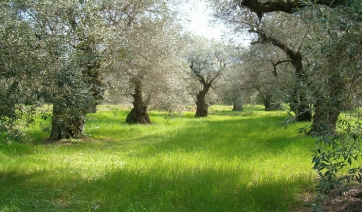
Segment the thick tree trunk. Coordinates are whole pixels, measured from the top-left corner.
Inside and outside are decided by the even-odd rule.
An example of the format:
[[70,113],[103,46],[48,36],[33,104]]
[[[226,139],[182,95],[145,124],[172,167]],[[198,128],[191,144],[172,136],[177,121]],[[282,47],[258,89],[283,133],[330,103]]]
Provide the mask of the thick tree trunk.
[[[190,69],[191,68],[193,74],[195,75],[202,86],[202,90],[198,92],[197,96],[196,97],[196,103],[197,107],[196,110],[195,117],[207,117],[208,113],[208,105],[205,100],[205,97],[211,86],[214,81],[220,77],[220,75],[225,68],[226,65],[224,60],[223,59],[218,57],[216,53],[212,53],[212,57],[208,52],[207,56],[204,61],[199,61],[197,62],[191,61]],[[219,66],[217,71],[214,73],[210,72],[213,70],[215,66]],[[218,61],[217,64],[211,65],[213,62],[215,58]],[[205,69],[207,73],[205,75]],[[209,69],[210,67],[210,70],[206,70]]]
[[232,111],[243,111],[243,109],[242,104],[236,104],[234,101],[233,103],[233,107]]
[[133,108],[127,116],[126,121],[126,122],[130,124],[136,123],[143,124],[150,124],[151,122],[148,114],[147,113],[147,104],[144,103],[142,95],[142,85],[140,81],[138,80],[136,80],[135,85],[135,93],[132,95],[134,99],[133,106]]
[[315,92],[316,101],[314,105],[315,109],[312,126],[310,132],[312,134],[334,133],[336,129],[337,122],[339,115],[343,109],[343,103],[345,98],[344,94],[346,90],[346,85],[341,72],[340,74],[339,61],[344,57],[339,55],[344,53],[345,46],[341,43],[332,53],[328,55],[328,66],[326,67],[328,79],[326,88],[318,90]]
[[311,130],[308,132],[311,134],[320,134],[331,133],[335,132],[338,118],[338,117],[340,113],[341,112],[336,109],[331,108],[331,106],[327,106],[327,102],[328,100],[323,97],[320,97],[316,102],[314,105],[315,107],[315,111],[314,115]]
[[[102,81],[100,80],[99,71],[97,70],[92,70],[94,71],[97,73],[92,75],[91,76],[88,72],[87,77],[90,78],[90,81],[86,82],[92,86],[90,90],[93,98],[93,101],[90,101],[88,105],[88,109],[87,112],[90,113],[96,113],[97,111],[97,105],[103,100],[104,92],[104,85]],[[93,71],[91,70],[89,72]]]
[[196,103],[197,107],[196,110],[195,117],[207,117],[208,115],[208,105],[205,100],[205,97],[207,93],[208,92],[211,85],[211,83],[208,84],[209,83],[205,83],[207,82],[203,83],[203,90],[202,90],[197,94]]
[[195,116],[196,117],[207,117],[208,115],[208,105],[205,100],[204,97],[202,97],[198,96],[197,99],[196,105],[197,105]]
[[327,91],[320,91],[315,94],[316,100],[315,105],[314,103],[315,111],[311,129],[309,133],[311,134],[332,133],[336,131],[336,127],[338,118],[343,108],[343,104],[342,101],[343,97],[343,93],[345,86],[342,78],[337,72],[329,78]]
[[233,109],[231,110],[236,111],[243,111],[242,102],[242,100],[241,95],[237,95],[232,99],[233,105]]
[[304,88],[301,88],[299,89],[295,88],[291,98],[290,106],[291,110],[292,111],[296,114],[296,118],[295,116],[297,122],[308,122],[312,120],[312,112],[309,105],[307,102],[305,93],[306,92],[299,90]]
[[272,105],[272,95],[270,94],[265,94],[263,97],[263,103],[265,107],[265,111],[273,111],[274,109],[274,107]]
[[312,120],[312,112],[309,104],[308,103],[306,95],[306,87],[300,85],[307,85],[307,77],[302,65],[302,58],[300,54],[300,59],[294,59],[299,62],[294,62],[295,70],[296,70],[295,77],[295,82],[296,86],[293,92],[292,99],[290,105],[291,110],[296,114],[296,121],[301,122],[308,122]]
[[[104,84],[101,80],[99,68],[100,68],[100,63],[97,59],[93,59],[92,54],[87,61],[85,71],[84,69],[83,74],[85,77],[85,83],[91,85],[91,89],[90,89],[93,99],[94,100],[89,102],[87,112],[90,113],[94,113],[98,112],[96,107],[100,102],[103,98],[104,92]],[[91,50],[87,50],[90,51],[91,53]]]
[[70,115],[75,111],[68,111],[67,108],[59,104],[54,104],[53,106],[52,127],[50,137],[51,140],[56,140],[73,138],[77,139],[81,138],[83,132],[84,120],[84,116],[79,114],[77,115]]

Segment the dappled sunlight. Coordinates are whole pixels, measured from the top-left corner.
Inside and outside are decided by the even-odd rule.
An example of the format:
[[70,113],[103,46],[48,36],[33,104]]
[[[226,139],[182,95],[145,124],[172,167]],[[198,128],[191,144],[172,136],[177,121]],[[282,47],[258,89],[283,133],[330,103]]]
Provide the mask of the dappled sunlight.
[[66,211],[81,210],[120,211],[128,210],[133,211],[222,211],[226,209],[230,211],[288,211],[291,206],[299,203],[297,196],[306,189],[310,190],[316,175],[311,169],[310,150],[313,146],[313,139],[298,134],[297,130],[301,124],[293,124],[286,129],[277,127],[284,118],[280,111],[273,115],[258,115],[252,114],[243,116],[235,115],[215,114],[205,118],[168,118],[159,112],[151,112],[154,123],[149,125],[128,125],[124,121],[127,112],[116,109],[104,111],[88,116],[85,133],[90,134],[83,140],[42,144],[38,145],[20,144],[8,145],[6,150],[1,152],[1,184],[5,189],[0,201],[1,210],[14,210],[21,208],[35,207],[39,210],[59,210]]

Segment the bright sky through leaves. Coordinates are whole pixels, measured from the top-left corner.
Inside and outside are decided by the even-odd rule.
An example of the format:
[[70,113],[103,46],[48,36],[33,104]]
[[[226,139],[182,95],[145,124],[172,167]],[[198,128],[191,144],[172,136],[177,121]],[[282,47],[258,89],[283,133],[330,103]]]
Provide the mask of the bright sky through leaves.
[[188,31],[197,35],[203,36],[210,39],[215,39],[220,40],[224,38],[225,36],[229,38],[233,37],[234,41],[246,47],[246,46],[250,45],[251,38],[246,31],[245,34],[240,34],[236,36],[233,32],[220,22],[216,23],[212,23],[213,19],[212,14],[213,12],[211,7],[210,9],[204,1],[191,1],[191,0],[179,5],[178,6],[178,10],[180,14],[180,18],[186,31]]
[[187,31],[189,31],[195,34],[203,36],[209,38],[221,39],[223,30],[225,30],[225,26],[218,24],[211,24],[210,22],[212,19],[212,10],[207,7],[206,3],[202,2],[197,2],[193,3],[187,3],[180,5],[180,11],[182,15],[181,19],[185,20],[184,24],[183,24]]

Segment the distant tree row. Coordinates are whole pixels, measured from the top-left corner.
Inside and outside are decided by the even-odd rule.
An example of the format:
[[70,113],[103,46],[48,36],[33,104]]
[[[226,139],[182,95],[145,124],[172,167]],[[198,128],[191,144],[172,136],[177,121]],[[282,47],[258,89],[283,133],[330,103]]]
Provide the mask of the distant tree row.
[[[316,137],[316,146],[312,159],[313,167],[318,175],[318,184],[316,188],[319,193],[313,211],[324,211],[320,204],[331,189],[337,188],[344,181],[348,182],[352,180],[362,183],[362,166],[358,161],[361,152],[362,128],[360,115],[362,74],[362,1],[358,0],[270,0],[211,0],[215,9],[215,16],[233,28],[236,35],[240,35],[246,30],[254,35],[252,46],[248,51],[248,57],[242,57],[247,65],[244,71],[245,77],[249,79],[245,85],[253,86],[264,94],[265,103],[268,99],[281,100],[289,104],[290,111],[294,113],[294,121],[312,121],[310,128],[304,131]],[[344,116],[340,117],[343,112]]]
[[118,97],[126,97],[132,100],[133,107],[125,120],[129,123],[152,123],[146,111],[151,104],[154,109],[173,111],[182,108],[191,103],[194,96],[197,107],[196,116],[207,116],[207,109],[209,102],[205,100],[208,91],[218,80],[227,67],[226,45],[216,41],[212,41],[185,33],[177,20],[174,8],[177,2],[149,0],[96,1],[70,0],[55,2],[47,0],[31,1],[4,0],[0,4],[0,134],[15,132],[20,120],[25,120],[27,125],[32,122],[37,109],[40,105],[47,104],[52,106],[51,117],[50,140],[81,138],[87,113],[94,113],[98,104],[105,101],[119,102]]
[[342,110],[356,108],[361,100],[359,93],[361,92],[359,84],[361,73],[361,52],[360,11],[361,5],[360,1],[284,1],[280,0],[258,1],[241,0],[237,1],[228,1],[211,1],[215,10],[215,16],[234,30],[234,36],[241,36],[246,31],[255,36],[248,54],[241,57],[246,65],[243,70],[250,83],[243,83],[243,86],[253,87],[260,92],[267,108],[270,104],[277,108],[280,101],[289,103],[290,110],[295,113],[295,121],[308,121],[312,120],[311,133],[331,132],[335,131],[338,118]]
[[[13,129],[18,119],[22,116],[24,112],[33,113],[37,106],[44,103],[53,105],[50,138],[54,140],[73,137],[77,139],[81,136],[86,114],[90,112],[95,112],[96,107],[104,98],[109,85],[117,87],[117,92],[134,97],[134,108],[126,120],[134,122],[143,122],[148,118],[141,115],[149,102],[142,99],[143,93],[147,91],[147,95],[159,95],[164,90],[170,89],[173,85],[168,75],[181,75],[181,61],[174,55],[179,46],[175,37],[179,36],[179,26],[174,23],[172,15],[165,1],[146,0],[142,1],[98,1],[94,2],[78,0],[71,0],[56,2],[44,0],[38,1],[19,1],[5,0],[0,3],[0,19],[1,23],[0,38],[0,87],[1,91],[0,124],[2,132]],[[156,89],[157,85],[163,89]]]
[[[20,119],[31,122],[37,108],[43,104],[52,105],[52,124],[50,132],[50,139],[77,138],[81,136],[87,113],[96,112],[96,105],[102,102],[132,103],[132,108],[126,119],[127,123],[152,123],[146,111],[150,107],[171,112],[182,109],[194,102],[196,106],[195,117],[206,117],[210,103],[232,104],[234,110],[243,110],[242,104],[248,102],[263,103],[266,111],[279,109],[287,105],[293,114],[295,121],[312,121],[310,133],[335,132],[338,118],[342,110],[355,108],[360,101],[361,51],[359,24],[358,2],[333,1],[328,7],[326,1],[320,1],[320,7],[312,7],[316,3],[306,1],[293,3],[282,1],[211,1],[216,17],[235,31],[226,35],[230,40],[215,41],[189,34],[180,25],[175,9],[176,1],[136,0],[116,1],[98,1],[68,0],[54,3],[48,0],[32,1],[5,0],[0,3],[0,100],[0,132],[5,133],[16,129]],[[246,32],[254,38],[250,46],[242,46],[236,37]],[[338,20],[341,16],[347,22]]]

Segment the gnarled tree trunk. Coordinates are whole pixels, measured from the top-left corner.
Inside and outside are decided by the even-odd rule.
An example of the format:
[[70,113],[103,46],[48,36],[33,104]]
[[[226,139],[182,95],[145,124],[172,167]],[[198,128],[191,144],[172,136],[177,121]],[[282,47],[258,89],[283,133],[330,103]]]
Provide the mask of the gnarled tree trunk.
[[234,97],[232,98],[233,108],[232,110],[235,111],[243,111],[242,102],[242,98],[240,92],[236,92]]
[[272,95],[268,93],[264,95],[262,95],[263,99],[263,103],[265,108],[265,111],[272,111],[274,110],[272,106]]
[[75,111],[70,111],[68,107],[66,105],[58,104],[54,104],[53,106],[52,127],[50,137],[51,140],[56,140],[73,138],[78,139],[82,137],[83,131],[85,113],[80,112],[78,112],[83,110]]
[[265,107],[265,111],[274,111],[280,109],[280,105],[279,103],[277,104],[273,103],[273,95],[269,93],[268,93],[264,95],[263,94],[262,100],[263,98],[263,103]]
[[151,122],[148,114],[147,113],[147,104],[144,103],[142,93],[142,84],[140,80],[135,80],[134,85],[135,83],[135,93],[131,95],[134,97],[133,108],[127,116],[126,118],[126,122],[130,124],[136,123],[145,124],[150,124]]
[[254,88],[258,91],[261,98],[263,102],[264,108],[265,106],[265,111],[273,111],[279,108],[279,104],[277,105],[276,105],[272,103],[273,99],[273,94],[271,92],[267,92],[265,93],[261,91],[260,87],[256,87]]
[[196,109],[195,117],[207,117],[208,113],[208,105],[205,100],[205,97],[211,86],[211,83],[205,83],[207,82],[201,84],[203,84],[203,89],[197,94],[196,101],[197,108]]
[[90,91],[93,98],[93,100],[88,102],[88,106],[87,111],[89,113],[96,113],[97,109],[96,107],[100,102],[103,98],[104,92],[104,84],[101,79],[99,68],[100,68],[101,64],[99,57],[94,51],[91,47],[94,45],[92,43],[92,45],[82,48],[85,52],[85,60],[83,66],[84,64],[84,71],[83,69],[82,73],[84,76],[84,82],[89,85],[91,86]]
[[312,129],[308,132],[311,134],[322,134],[334,132],[336,128],[336,124],[340,113],[338,110],[334,110],[329,107],[331,106],[327,106],[327,102],[328,100],[324,97],[320,96],[319,98],[314,105],[315,109],[315,111],[311,128]]
[[327,55],[328,59],[328,63],[326,67],[325,66],[327,72],[328,80],[324,89],[318,88],[314,95],[316,100],[314,104],[315,110],[313,121],[311,129],[309,133],[313,134],[334,133],[336,129],[337,122],[339,115],[343,109],[343,103],[345,99],[346,83],[343,77],[341,71],[344,70],[340,68],[340,60],[342,60],[345,49],[344,43],[343,45],[342,43],[337,46],[331,54]]
[[312,134],[331,133],[335,132],[338,118],[343,108],[343,104],[342,102],[345,85],[341,76],[336,72],[329,78],[328,83],[328,87],[327,91],[319,91],[315,93],[316,101],[314,104],[315,110],[311,129],[308,133]]

